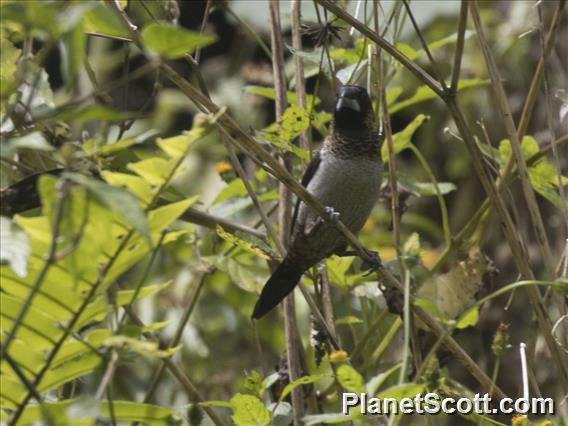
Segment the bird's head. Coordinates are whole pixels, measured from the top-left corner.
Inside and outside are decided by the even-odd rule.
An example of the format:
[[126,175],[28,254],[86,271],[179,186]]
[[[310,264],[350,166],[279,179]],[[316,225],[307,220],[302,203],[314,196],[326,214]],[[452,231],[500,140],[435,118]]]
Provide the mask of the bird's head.
[[374,122],[372,104],[366,89],[359,86],[346,85],[341,87],[338,91],[334,114],[334,123],[337,130],[349,131],[350,130],[361,130],[366,128],[370,123]]

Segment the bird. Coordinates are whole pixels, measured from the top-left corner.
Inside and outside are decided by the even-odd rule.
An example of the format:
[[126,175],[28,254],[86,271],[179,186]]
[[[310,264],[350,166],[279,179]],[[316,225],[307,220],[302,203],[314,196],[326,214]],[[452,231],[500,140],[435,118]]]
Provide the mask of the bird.
[[369,95],[365,88],[352,85],[344,85],[338,90],[330,133],[325,139],[322,147],[313,157],[306,170],[301,182],[308,192],[316,198],[325,206],[328,217],[324,220],[312,209],[298,198],[293,213],[289,248],[284,258],[274,271],[263,288],[252,314],[253,319],[261,318],[278,305],[296,286],[305,271],[331,255],[345,253],[348,243],[344,236],[336,229],[335,225],[339,219],[352,233],[357,234],[366,222],[379,196],[383,173],[381,157],[381,145],[382,139]]

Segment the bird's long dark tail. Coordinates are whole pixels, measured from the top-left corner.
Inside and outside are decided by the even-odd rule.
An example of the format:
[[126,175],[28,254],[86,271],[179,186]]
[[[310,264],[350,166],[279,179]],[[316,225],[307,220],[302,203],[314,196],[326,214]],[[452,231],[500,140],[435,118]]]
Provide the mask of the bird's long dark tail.
[[299,281],[305,269],[296,262],[285,259],[281,264],[280,264],[266,283],[256,304],[252,316],[253,319],[258,319],[266,314],[276,306],[292,291]]

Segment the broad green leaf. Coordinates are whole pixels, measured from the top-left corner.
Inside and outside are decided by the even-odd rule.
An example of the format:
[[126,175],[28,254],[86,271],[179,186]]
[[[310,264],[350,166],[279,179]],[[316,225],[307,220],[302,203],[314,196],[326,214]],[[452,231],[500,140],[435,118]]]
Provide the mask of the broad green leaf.
[[[396,155],[408,147],[411,143],[411,139],[415,132],[429,117],[423,114],[420,114],[415,117],[413,121],[406,126],[404,130],[398,132],[393,135],[393,151],[394,155]],[[383,162],[388,162],[388,143],[385,138],[381,150],[381,155]]]
[[[15,74],[17,67],[17,63],[21,55],[21,50],[17,48],[5,37],[7,32],[1,30],[0,35],[0,97],[2,98],[9,93],[13,87],[15,80]],[[2,111],[3,113],[3,106]]]
[[479,310],[477,307],[473,307],[475,308],[470,309],[463,315],[460,318],[456,324],[456,327],[459,329],[468,328],[466,327],[474,326],[477,324],[479,317]]
[[157,158],[151,158],[128,164],[128,168],[144,179],[152,185],[161,186],[170,176],[174,164],[172,160],[169,161],[159,157]]
[[351,392],[357,393],[361,393],[365,391],[365,385],[363,377],[352,367],[346,364],[342,364],[337,370],[337,378],[342,387]]
[[399,401],[403,398],[414,398],[418,394],[423,392],[425,388],[425,384],[403,383],[405,384],[396,385],[385,390],[381,392],[377,395],[377,398],[382,399],[389,398],[393,398]]
[[303,160],[309,160],[309,153],[295,145],[291,142],[310,126],[310,122],[309,117],[306,111],[296,105],[291,105],[286,110],[278,122],[268,127],[259,133],[261,137],[269,142],[276,147],[293,153]]
[[206,261],[210,261],[212,263],[220,270],[227,273],[230,277],[233,283],[242,289],[248,292],[256,292],[260,291],[268,278],[266,267],[262,267],[255,264],[247,265],[231,257],[221,256],[210,256],[205,258]]
[[98,180],[76,173],[66,173],[65,176],[71,180],[83,186],[100,202],[108,208],[124,218],[127,223],[132,225],[134,229],[149,240],[150,236],[148,222],[144,210],[135,196],[131,193],[123,188],[112,186]]
[[271,256],[263,250],[263,248],[256,246],[250,242],[239,238],[237,236],[227,232],[219,225],[217,225],[216,230],[217,234],[224,240],[250,253],[260,257],[267,260],[271,260]]
[[[397,178],[401,186],[416,197],[427,196],[433,196],[437,195],[436,188],[434,184],[430,182],[417,182],[407,175],[403,173],[397,172]],[[438,182],[437,185],[441,195],[444,195],[453,191],[457,189],[456,185],[450,182]]]
[[69,91],[73,87],[77,79],[80,70],[86,57],[86,52],[87,40],[82,24],[77,24],[69,31],[64,34],[61,39],[61,52],[62,60],[61,62],[62,74],[64,78],[66,87]]
[[[426,55],[425,49],[416,50],[410,46],[406,44],[402,43],[397,43],[396,46],[402,53],[410,59],[413,60],[422,56]],[[455,43],[457,40],[457,32],[451,35],[436,41],[428,44],[428,50],[433,51],[447,45]],[[475,32],[466,30],[464,36],[465,41],[470,37],[475,34]]]
[[182,424],[181,419],[174,409],[156,405],[117,400],[100,402],[82,399],[76,399],[53,403],[44,403],[40,405],[27,405],[17,425],[27,425],[45,420],[45,413],[49,413],[51,419],[60,419],[56,424],[60,426],[80,426],[93,424],[97,417],[101,416],[103,421],[110,421],[111,418],[121,423],[139,422],[147,426],[173,426]]
[[268,426],[270,423],[271,415],[260,399],[251,395],[237,394],[231,398],[230,402],[233,412],[232,419],[236,426]]
[[20,277],[25,277],[27,273],[27,260],[30,253],[30,247],[27,235],[14,223],[6,217],[0,215],[0,262],[2,263],[7,262],[15,273]]
[[84,15],[83,20],[84,31],[98,33],[111,36],[130,38],[130,35],[127,29],[116,13],[114,13],[112,9],[104,4],[100,3],[98,5]]
[[187,199],[166,205],[155,209],[150,212],[148,216],[148,222],[149,228],[152,233],[158,233],[165,229],[175,221],[191,206],[199,199],[199,196],[194,196]]
[[[216,204],[237,197],[242,197],[248,194],[247,190],[241,178],[234,179],[226,186],[221,190],[215,199],[212,204]],[[250,183],[253,190],[256,190],[256,185],[254,181],[251,181]]]
[[167,155],[174,159],[178,159],[187,154],[192,145],[209,132],[212,128],[212,124],[224,113],[225,109],[221,109],[216,116],[206,115],[204,117],[204,121],[198,121],[194,120],[194,124],[191,130],[180,135],[164,139],[158,139],[157,144]]
[[192,53],[197,49],[210,45],[216,41],[216,37],[201,34],[196,32],[172,25],[163,23],[151,23],[142,30],[142,37],[144,41],[144,46],[156,53],[166,58],[173,59],[179,58]]
[[93,348],[98,348],[102,346],[105,340],[111,336],[111,331],[107,329],[99,329],[88,332],[85,336],[81,337],[83,341],[73,340],[67,340],[63,345],[53,360],[52,364],[52,368],[56,368],[74,359],[80,358],[82,356],[93,351]]
[[[88,105],[83,107],[63,110],[63,111],[50,118],[66,122],[75,121],[80,122],[97,121],[95,120],[105,121],[113,123],[117,123],[137,117],[138,113],[118,111],[102,105],[97,104],[95,105]],[[37,118],[42,118],[41,116]]]
[[[273,100],[276,98],[275,91],[273,88],[257,86],[247,86],[246,90],[249,93],[264,97]],[[287,100],[288,104],[293,105],[297,105],[296,93],[292,91],[287,91]],[[313,99],[313,95],[306,95],[306,105],[312,105]],[[317,97],[316,97],[314,106],[317,106],[322,101]]]
[[[57,321],[47,313],[39,310],[32,305],[27,307],[26,313],[21,324],[18,328],[15,337],[34,344],[39,348],[43,348],[51,346],[63,333]],[[10,330],[23,307],[22,301],[4,293],[0,299],[2,326],[2,330]],[[6,336],[2,335],[3,339]]]
[[[567,200],[562,200],[559,193],[558,188],[559,181],[557,168],[546,158],[542,157],[528,168],[529,179],[536,192],[561,210],[562,204],[566,204]],[[521,148],[524,158],[527,159],[537,154],[540,150],[538,143],[532,136],[526,136],[522,139]],[[499,145],[499,153],[502,164],[507,164],[512,154],[511,144],[509,140],[502,140]],[[560,185],[568,185],[568,177],[564,176],[560,176]]]
[[279,401],[283,401],[293,390],[299,386],[304,385],[315,383],[325,378],[327,378],[330,376],[321,374],[319,375],[315,375],[305,376],[295,380],[292,382],[288,383],[282,391],[280,396]]
[[397,371],[401,368],[401,364],[397,364],[384,372],[380,373],[373,377],[367,382],[366,387],[367,394],[374,395],[384,382]]
[[50,369],[44,376],[37,389],[41,392],[56,388],[72,380],[93,372],[101,363],[102,359],[99,355],[92,351],[82,356],[60,365],[59,367]]
[[[392,114],[401,110],[408,107],[424,101],[436,98],[438,96],[427,86],[420,86],[411,97],[404,100],[398,102],[389,107],[389,112]],[[464,90],[464,89],[483,85],[487,85],[489,81],[480,79],[466,79],[458,81],[458,91]]]
[[142,178],[134,175],[116,172],[103,171],[102,175],[106,182],[112,186],[125,188],[136,196],[144,206],[147,206],[153,198],[153,191],[151,185]]

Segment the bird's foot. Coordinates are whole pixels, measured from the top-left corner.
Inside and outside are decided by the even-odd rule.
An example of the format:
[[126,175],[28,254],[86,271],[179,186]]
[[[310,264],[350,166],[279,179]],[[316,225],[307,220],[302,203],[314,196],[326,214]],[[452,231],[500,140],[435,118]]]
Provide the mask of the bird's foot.
[[334,210],[333,207],[327,206],[325,208],[326,213],[328,216],[327,220],[333,225],[335,225],[339,222],[340,218],[340,213]]
[[363,259],[361,266],[361,271],[365,271],[364,276],[368,276],[380,267],[382,266],[382,262],[380,258],[379,253],[376,251],[367,250],[367,253],[370,259]]

